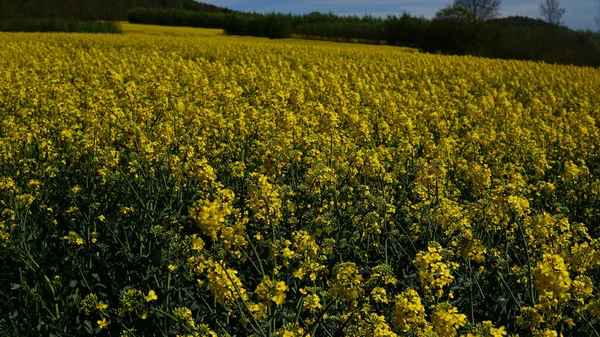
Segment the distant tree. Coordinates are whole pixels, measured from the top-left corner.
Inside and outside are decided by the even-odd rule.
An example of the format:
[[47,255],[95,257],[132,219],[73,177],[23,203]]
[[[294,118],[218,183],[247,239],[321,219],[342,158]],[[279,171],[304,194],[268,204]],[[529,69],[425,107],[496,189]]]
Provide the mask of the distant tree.
[[597,8],[599,9],[597,15],[596,13],[595,20],[596,26],[599,32],[600,32],[600,6]]
[[451,5],[438,11],[430,23],[429,28],[429,36],[427,49],[432,52],[439,51],[452,54],[468,54],[476,47],[474,44],[481,22],[476,19],[474,14],[466,8],[461,6]]
[[500,14],[500,10],[501,0],[455,0],[452,7],[461,7],[467,9],[471,13],[472,13],[476,20],[481,21],[491,19],[496,17]]
[[599,3],[598,10],[598,11],[594,18],[596,26],[597,31],[593,35],[592,40],[594,43],[595,47],[599,50],[600,50],[600,5]]
[[455,5],[453,6],[449,6],[439,10],[436,14],[434,18],[436,20],[442,20],[467,22],[477,20],[476,16],[468,9],[465,7]]
[[565,7],[561,7],[560,1],[556,0],[545,0],[539,4],[540,14],[544,20],[555,25],[562,25],[563,23],[562,18],[566,11]]

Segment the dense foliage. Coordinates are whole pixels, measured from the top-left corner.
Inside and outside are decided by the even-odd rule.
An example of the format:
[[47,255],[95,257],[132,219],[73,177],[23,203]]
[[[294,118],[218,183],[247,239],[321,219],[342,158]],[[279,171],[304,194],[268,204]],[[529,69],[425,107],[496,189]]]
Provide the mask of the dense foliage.
[[[472,53],[476,55],[504,58],[543,61],[551,63],[573,64],[578,65],[600,66],[600,33],[589,31],[574,31],[567,28],[546,23],[542,21],[523,17],[512,17],[501,19],[491,20],[479,28],[477,41],[472,48]],[[466,53],[471,53],[468,49]]]
[[111,20],[115,21],[120,20],[125,20],[130,9],[138,7],[155,8],[170,8],[196,11],[217,12],[230,11],[224,8],[191,0],[0,0],[0,19],[33,18],[65,18],[83,20]]
[[114,34],[121,33],[120,25],[115,22],[83,21],[64,19],[11,19],[9,20],[0,20],[0,31],[7,32],[76,32],[99,33],[110,33]]
[[0,335],[23,336],[216,336],[504,336],[517,333],[527,336],[593,336],[600,325],[600,170],[600,69],[401,52],[399,48],[229,37],[160,37],[133,35],[0,34],[0,212]]
[[406,14],[384,18],[374,17],[339,16],[332,14],[313,13],[301,15],[274,13],[267,14],[251,13],[215,13],[165,9],[136,8],[129,13],[129,22],[136,23],[213,28],[223,28],[227,34],[256,36],[276,38],[289,37],[318,38],[326,40],[345,41],[359,41],[365,43],[381,43],[418,48],[430,52],[440,52],[448,54],[481,56],[495,58],[543,61],[551,63],[596,66],[600,66],[600,33],[577,31],[547,23],[543,21],[524,17],[513,17],[483,21],[478,21],[474,16],[469,20],[469,12],[459,7],[449,7],[439,11],[437,16],[431,20],[416,17]]
[[179,9],[159,9],[135,8],[128,12],[127,18],[130,23],[159,25],[168,26],[182,26],[208,28],[224,28],[229,15],[226,13],[218,13],[199,11],[191,11]]

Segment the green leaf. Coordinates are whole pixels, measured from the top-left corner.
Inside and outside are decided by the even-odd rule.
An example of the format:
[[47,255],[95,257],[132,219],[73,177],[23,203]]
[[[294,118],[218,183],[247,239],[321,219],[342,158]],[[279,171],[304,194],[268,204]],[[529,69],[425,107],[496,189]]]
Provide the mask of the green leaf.
[[84,322],[84,326],[85,330],[90,334],[93,334],[94,332],[91,322],[89,320],[85,320]]

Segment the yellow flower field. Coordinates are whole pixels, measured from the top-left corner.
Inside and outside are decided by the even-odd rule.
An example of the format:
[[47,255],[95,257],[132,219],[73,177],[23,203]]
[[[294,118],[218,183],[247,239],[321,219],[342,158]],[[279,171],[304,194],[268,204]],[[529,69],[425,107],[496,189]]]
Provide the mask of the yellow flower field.
[[424,54],[391,47],[232,37],[208,31],[153,33],[132,25],[124,35],[0,33],[0,335],[107,336],[561,336],[600,336],[600,69]]

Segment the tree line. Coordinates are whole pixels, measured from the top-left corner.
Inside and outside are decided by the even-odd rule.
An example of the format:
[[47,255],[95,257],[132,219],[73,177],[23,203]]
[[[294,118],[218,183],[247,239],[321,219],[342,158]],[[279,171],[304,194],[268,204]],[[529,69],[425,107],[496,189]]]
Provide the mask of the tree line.
[[332,14],[314,13],[299,15],[275,13],[264,14],[235,12],[222,13],[199,12],[177,9],[148,9],[138,8],[129,12],[129,22],[137,23],[200,27],[207,28],[222,28],[228,35],[244,35],[274,38],[285,38],[295,36],[317,38],[340,41],[351,41],[356,40],[417,48],[427,52],[439,52],[447,54],[468,55],[497,58],[542,61],[553,63],[596,66],[600,66],[600,34],[589,31],[576,31],[547,21],[525,17],[494,18],[495,10],[482,10],[478,12],[462,6],[450,6],[440,10],[432,20],[413,16],[406,13],[400,16],[391,15],[384,18],[368,16],[340,16]]
[[120,21],[126,20],[130,10],[134,8],[172,8],[195,11],[218,12],[228,12],[230,10],[216,6],[197,2],[193,0],[0,0],[0,20],[13,19],[38,19],[57,18],[83,20],[97,20]]
[[110,21],[99,21],[89,20],[85,21],[81,20],[61,18],[31,18],[26,20],[20,19],[14,19],[0,20],[0,32],[55,32],[78,33],[93,33],[118,34],[122,32],[120,24]]

